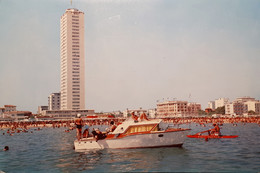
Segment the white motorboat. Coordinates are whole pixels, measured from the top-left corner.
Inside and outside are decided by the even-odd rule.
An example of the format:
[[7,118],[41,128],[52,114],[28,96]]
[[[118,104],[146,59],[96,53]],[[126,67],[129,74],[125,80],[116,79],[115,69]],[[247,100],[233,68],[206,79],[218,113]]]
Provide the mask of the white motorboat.
[[182,146],[187,135],[190,129],[175,128],[171,128],[168,124],[164,123],[161,119],[155,119],[151,120],[138,121],[130,120],[126,120],[121,124],[111,133],[107,134],[105,138],[97,141],[94,137],[83,138],[80,140],[75,140],[74,142],[75,150],[100,149],[108,148],[117,149],[143,148],[169,147],[180,147]]

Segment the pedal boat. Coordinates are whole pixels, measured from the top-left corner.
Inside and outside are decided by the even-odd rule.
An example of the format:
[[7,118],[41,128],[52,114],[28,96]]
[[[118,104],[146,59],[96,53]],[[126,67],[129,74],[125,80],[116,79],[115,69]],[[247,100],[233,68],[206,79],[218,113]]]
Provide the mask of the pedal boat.
[[186,139],[187,135],[191,129],[174,128],[170,128],[169,124],[164,123],[161,119],[155,119],[140,121],[135,121],[130,119],[125,121],[121,124],[111,133],[107,134],[106,138],[96,141],[96,139],[92,137],[87,138],[83,138],[80,140],[75,139],[74,144],[75,150],[101,149],[107,148],[116,149],[124,149],[143,148],[147,148],[170,147],[181,147]]

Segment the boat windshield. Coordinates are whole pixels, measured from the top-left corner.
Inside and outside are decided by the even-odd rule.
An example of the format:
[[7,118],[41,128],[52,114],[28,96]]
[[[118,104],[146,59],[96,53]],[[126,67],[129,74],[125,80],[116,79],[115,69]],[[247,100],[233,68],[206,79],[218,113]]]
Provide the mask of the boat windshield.
[[143,132],[147,132],[152,130],[153,131],[158,131],[158,124],[149,124],[147,125],[142,125],[130,126],[126,132],[124,133],[127,134],[134,133]]

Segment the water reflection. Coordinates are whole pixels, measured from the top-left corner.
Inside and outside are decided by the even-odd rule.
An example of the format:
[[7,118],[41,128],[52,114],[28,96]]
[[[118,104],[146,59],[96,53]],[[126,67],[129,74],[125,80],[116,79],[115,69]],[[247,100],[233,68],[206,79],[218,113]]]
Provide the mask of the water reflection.
[[96,169],[99,165],[100,161],[102,158],[103,154],[101,150],[87,150],[83,152],[75,152],[68,154],[65,158],[63,155],[63,159],[59,159],[59,161],[56,165],[56,166],[69,172],[73,170],[75,171],[76,170],[80,171],[85,170],[91,170]]
[[103,155],[102,151],[98,150],[93,150],[91,151],[86,151],[83,153],[77,153],[78,155],[74,161],[75,166],[80,170],[86,170],[93,169],[98,166],[99,166],[98,164],[101,159],[102,159],[102,155]]
[[[87,150],[79,153],[77,151],[75,158],[70,166],[78,169],[79,170],[91,170],[100,171],[105,170],[109,172],[113,172],[114,171],[118,172],[127,171],[145,171],[158,170],[159,172],[161,166],[169,167],[169,165],[164,165],[164,163],[169,163],[169,158],[172,158],[173,155],[177,158],[182,155],[187,155],[187,150],[183,148],[160,148],[156,149],[118,149],[90,150],[92,151]],[[64,166],[68,167],[70,165],[58,165],[60,166]]]

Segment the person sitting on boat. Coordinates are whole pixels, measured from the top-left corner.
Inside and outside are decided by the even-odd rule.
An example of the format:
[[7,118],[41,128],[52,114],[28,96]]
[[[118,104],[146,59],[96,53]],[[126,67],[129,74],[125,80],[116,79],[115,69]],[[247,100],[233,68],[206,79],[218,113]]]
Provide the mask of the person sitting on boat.
[[84,137],[82,138],[88,138],[89,136],[89,126],[87,125],[86,124],[85,129],[82,136]]
[[131,114],[131,118],[135,121],[133,122],[138,122],[138,115],[137,117],[133,111]]
[[114,121],[111,121],[110,123],[110,127],[109,132],[113,132],[116,128],[115,124],[114,126]]
[[97,128],[93,130],[92,133],[93,135],[96,140],[96,142],[101,139],[103,139],[107,136],[105,135]]
[[149,120],[148,119],[145,113],[143,112],[140,117],[141,122],[142,121],[145,120]]
[[82,131],[83,121],[81,117],[81,114],[77,114],[77,119],[76,117],[75,122],[77,133],[77,139],[80,140],[81,139]]
[[216,123],[213,124],[214,128],[210,130],[210,135],[214,135],[219,136],[221,135],[220,130],[220,126],[219,128],[218,124],[214,124]]

